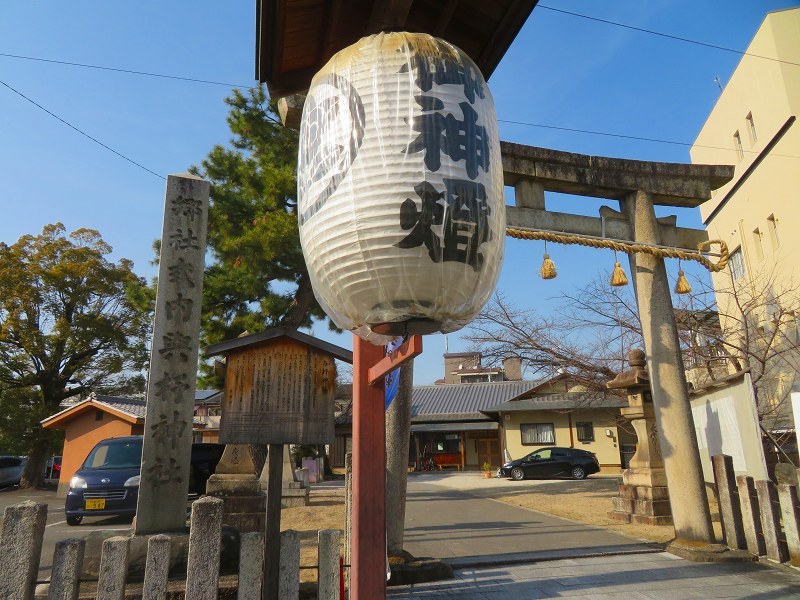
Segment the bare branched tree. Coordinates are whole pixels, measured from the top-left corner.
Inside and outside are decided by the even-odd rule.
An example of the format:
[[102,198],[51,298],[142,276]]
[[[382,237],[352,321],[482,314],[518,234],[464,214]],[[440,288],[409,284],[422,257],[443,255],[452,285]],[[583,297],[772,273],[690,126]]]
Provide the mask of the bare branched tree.
[[498,362],[507,357],[519,357],[530,375],[546,379],[565,372],[589,390],[605,391],[605,382],[613,378],[624,366],[624,357],[631,348],[641,345],[640,325],[630,290],[609,287],[606,281],[593,281],[585,287],[556,299],[557,309],[547,316],[535,309],[523,309],[515,307],[500,293],[496,293],[492,300],[470,327],[467,338],[488,362]]
[[[746,370],[750,372],[760,420],[771,428],[785,419],[788,396],[800,368],[800,333],[797,321],[800,316],[800,287],[780,277],[778,266],[745,279],[727,270],[715,276],[716,291],[708,277],[694,277],[692,293],[674,297],[676,320],[687,372],[695,386]],[[553,300],[555,309],[546,314],[535,308],[517,308],[498,292],[471,326],[467,338],[488,361],[498,363],[505,357],[520,357],[530,376],[546,378],[565,372],[591,390],[604,391],[606,382],[626,366],[624,359],[630,349],[643,346],[641,327],[632,286],[613,288],[602,277],[573,292],[565,293]]]
[[786,417],[790,390],[800,370],[800,338],[797,321],[800,314],[800,287],[790,279],[780,276],[783,270],[776,264],[771,268],[752,273],[748,278],[729,269],[715,276],[716,296],[708,279],[697,279],[693,284],[696,291],[691,294],[686,307],[694,314],[716,314],[719,318],[696,321],[693,328],[696,335],[707,342],[698,354],[699,359],[709,365],[725,360],[728,364],[727,372],[749,371],[752,380],[759,416],[763,424],[771,427],[782,424]]

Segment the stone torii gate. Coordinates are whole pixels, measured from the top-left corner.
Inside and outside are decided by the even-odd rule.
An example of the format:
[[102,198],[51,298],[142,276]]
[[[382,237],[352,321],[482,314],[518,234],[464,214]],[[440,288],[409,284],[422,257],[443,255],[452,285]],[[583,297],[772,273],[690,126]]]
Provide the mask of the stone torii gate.
[[[711,190],[719,188],[733,178],[733,166],[701,165],[641,161],[591,156],[502,142],[501,146],[505,184],[515,188],[516,206],[506,206],[507,227],[604,238],[650,245],[661,245],[696,251],[700,243],[708,240],[706,231],[676,227],[676,216],[656,218],[653,205],[695,208],[711,197]],[[644,253],[630,253],[629,257],[649,369],[657,425],[667,479],[677,540],[704,546],[715,542],[708,505],[667,275],[663,258]],[[547,211],[544,191],[619,200],[621,212],[601,206],[599,218]]]

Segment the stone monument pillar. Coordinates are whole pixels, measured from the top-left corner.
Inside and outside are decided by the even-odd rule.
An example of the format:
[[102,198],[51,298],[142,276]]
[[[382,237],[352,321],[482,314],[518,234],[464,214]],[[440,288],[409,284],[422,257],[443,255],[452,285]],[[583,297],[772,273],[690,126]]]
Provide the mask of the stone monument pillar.
[[627,357],[631,369],[618,374],[613,381],[607,383],[607,389],[626,390],[629,406],[621,409],[622,415],[630,421],[636,432],[638,439],[637,450],[623,474],[623,483],[620,487],[620,495],[613,499],[614,510],[608,513],[610,517],[621,521],[652,525],[672,525],[672,519],[666,475],[656,426],[655,415],[650,388],[649,374],[645,367],[645,353],[640,350],[632,350]]
[[254,474],[255,468],[247,445],[227,444],[214,474],[207,481],[206,490],[208,495],[223,499],[223,524],[236,528],[240,532],[263,532],[265,526],[266,504],[266,496],[261,493],[259,478]]
[[168,175],[160,255],[158,282],[148,383],[141,470],[135,529],[136,535],[181,531],[186,528],[186,506],[189,484],[194,404],[198,353],[209,193],[209,183],[190,174]]

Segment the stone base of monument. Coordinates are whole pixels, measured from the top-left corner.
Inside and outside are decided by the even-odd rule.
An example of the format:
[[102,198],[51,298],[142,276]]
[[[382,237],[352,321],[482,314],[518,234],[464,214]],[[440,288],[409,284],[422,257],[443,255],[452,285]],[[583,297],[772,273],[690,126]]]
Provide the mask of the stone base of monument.
[[305,506],[309,505],[310,490],[308,487],[304,487],[301,482],[292,482],[282,488],[282,495],[281,502],[282,508],[288,508]]
[[[92,532],[85,536],[86,543],[85,547],[82,577],[86,579],[98,579],[103,541],[108,538],[118,536],[120,531],[106,530]],[[223,574],[238,573],[239,549],[239,533],[231,527],[223,526],[221,536],[222,547],[220,568]],[[171,577],[185,577],[186,573],[189,542],[189,535],[187,531],[168,534],[171,540],[170,561],[169,572]],[[131,540],[129,553],[128,576],[131,581],[141,581],[144,577],[148,542],[152,535],[130,535]]]
[[671,509],[668,492],[666,486],[641,486],[624,484],[619,486],[620,495],[611,499],[614,510],[608,513],[609,517],[619,521],[647,525],[672,525]]
[[237,529],[240,533],[249,532],[263,532],[265,527],[266,509],[266,496],[261,493],[260,484],[257,478],[253,475],[244,476],[240,475],[216,474],[209,478],[206,488],[207,494],[223,500],[223,524]]
[[225,496],[220,498],[223,500],[223,524],[237,529],[240,533],[251,532],[262,532],[265,530],[266,510],[266,495],[258,495],[256,496]]
[[753,562],[758,560],[757,557],[746,551],[740,550],[733,550],[722,544],[716,544],[701,542],[692,542],[676,539],[666,545],[665,550],[679,557],[695,562]]
[[261,488],[258,478],[254,475],[226,474],[213,474],[208,480],[206,486],[206,494],[213,496],[223,498],[227,496],[259,496],[261,492]]
[[391,586],[410,585],[453,578],[453,571],[450,565],[440,560],[427,557],[414,557],[410,553],[403,551],[401,553],[389,557],[391,576],[386,585]]

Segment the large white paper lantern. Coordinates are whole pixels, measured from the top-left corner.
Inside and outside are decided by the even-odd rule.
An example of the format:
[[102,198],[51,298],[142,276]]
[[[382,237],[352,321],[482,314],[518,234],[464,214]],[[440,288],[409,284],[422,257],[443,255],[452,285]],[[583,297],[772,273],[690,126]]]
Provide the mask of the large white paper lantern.
[[301,244],[317,299],[336,325],[378,342],[377,336],[456,331],[473,319],[491,296],[501,268],[505,230],[502,169],[496,117],[492,97],[479,69],[467,55],[451,44],[425,34],[383,33],[367,37],[336,54],[314,77],[306,99],[301,124],[298,169],[298,213]]

